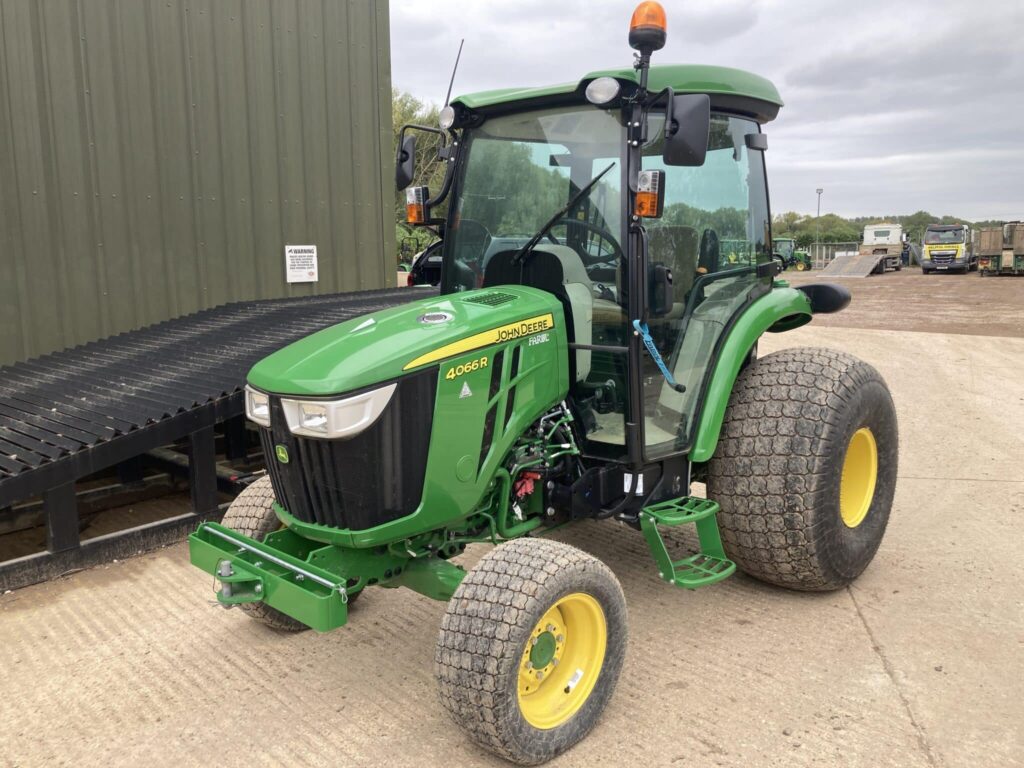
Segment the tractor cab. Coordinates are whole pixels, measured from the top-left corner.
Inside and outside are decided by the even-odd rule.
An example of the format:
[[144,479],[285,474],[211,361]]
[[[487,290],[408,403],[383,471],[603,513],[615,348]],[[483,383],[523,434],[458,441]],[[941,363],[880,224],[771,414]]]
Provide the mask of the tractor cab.
[[443,295],[516,283],[542,289],[557,296],[563,307],[571,347],[571,403],[585,435],[585,455],[640,464],[683,453],[690,448],[703,392],[730,323],[753,299],[769,291],[776,266],[772,259],[762,124],[774,118],[782,102],[773,86],[764,79],[739,70],[702,66],[639,66],[635,69],[592,72],[574,84],[517,91],[495,91],[462,96],[443,111],[443,130],[450,134],[448,179],[435,201],[423,187],[407,189],[409,202],[430,201],[413,215],[429,223],[429,209],[445,208],[444,218],[434,219],[444,237]]

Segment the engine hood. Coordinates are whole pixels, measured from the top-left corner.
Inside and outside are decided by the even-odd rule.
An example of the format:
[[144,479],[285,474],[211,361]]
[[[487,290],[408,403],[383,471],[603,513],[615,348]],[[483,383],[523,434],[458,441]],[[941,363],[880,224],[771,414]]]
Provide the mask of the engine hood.
[[283,348],[260,361],[249,372],[248,383],[257,389],[276,394],[315,396],[332,396],[371,386],[438,363],[444,360],[493,343],[563,325],[562,308],[557,299],[549,293],[528,287],[507,285],[424,299],[354,318],[315,333]]

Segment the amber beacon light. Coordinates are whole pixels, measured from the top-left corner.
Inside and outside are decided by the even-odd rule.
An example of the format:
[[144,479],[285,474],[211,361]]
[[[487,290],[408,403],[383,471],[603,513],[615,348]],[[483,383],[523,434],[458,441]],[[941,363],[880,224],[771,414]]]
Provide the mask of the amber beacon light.
[[639,4],[634,11],[630,22],[629,39],[630,46],[644,55],[649,55],[653,51],[661,49],[665,45],[667,34],[667,24],[665,10],[661,4],[652,0],[648,0]]

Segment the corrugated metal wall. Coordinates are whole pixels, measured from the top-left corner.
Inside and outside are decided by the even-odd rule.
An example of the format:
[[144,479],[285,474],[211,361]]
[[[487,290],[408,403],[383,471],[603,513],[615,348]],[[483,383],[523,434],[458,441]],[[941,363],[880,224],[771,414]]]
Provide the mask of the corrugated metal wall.
[[[232,300],[379,288],[394,277],[394,248],[388,3],[371,0],[0,0],[0,365]],[[319,283],[286,284],[284,245],[317,244],[319,251]]]

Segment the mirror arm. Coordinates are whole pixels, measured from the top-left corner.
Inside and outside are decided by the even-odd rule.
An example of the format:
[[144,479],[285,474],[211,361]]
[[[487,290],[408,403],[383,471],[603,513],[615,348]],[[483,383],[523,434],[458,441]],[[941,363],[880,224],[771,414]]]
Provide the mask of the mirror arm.
[[441,149],[445,151],[444,157],[446,164],[445,174],[441,188],[436,196],[427,202],[428,210],[432,206],[436,205],[443,201],[447,196],[453,184],[455,167],[458,153],[457,149],[459,145],[458,136],[454,131],[448,131],[451,135],[451,143],[446,142]]

